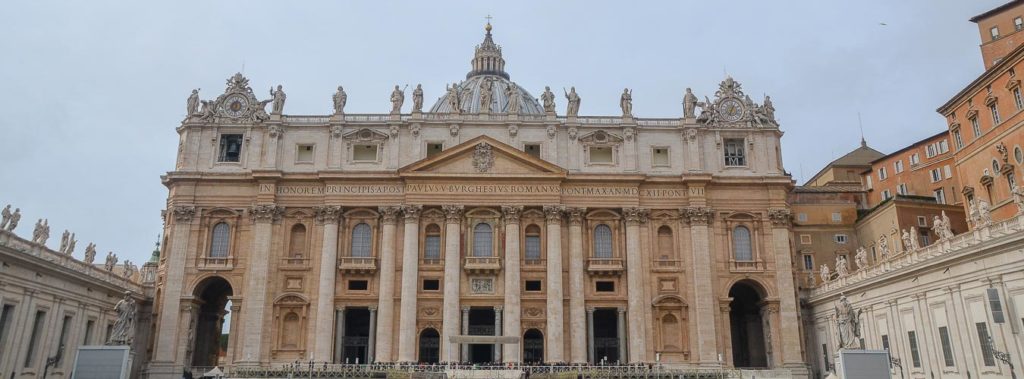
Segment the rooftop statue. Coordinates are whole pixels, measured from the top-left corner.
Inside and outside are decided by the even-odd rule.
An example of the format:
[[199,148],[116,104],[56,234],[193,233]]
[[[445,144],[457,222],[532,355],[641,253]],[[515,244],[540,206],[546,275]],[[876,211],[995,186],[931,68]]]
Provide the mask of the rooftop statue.
[[912,245],[912,238],[910,232],[908,232],[905,228],[902,232],[901,238],[903,242],[903,247],[905,252],[908,252],[913,250]]
[[977,208],[978,212],[978,226],[984,226],[988,225],[992,223],[992,219],[990,211],[990,207],[989,203],[983,200],[979,200]]
[[106,257],[104,265],[104,269],[109,272],[113,271],[113,269],[116,265],[118,261],[118,259],[116,255],[111,250]]
[[7,226],[9,223],[12,216],[11,207],[9,203],[0,213],[0,230],[6,230]]
[[848,263],[846,257],[841,255],[837,256],[835,265],[836,269],[837,276],[841,278],[848,276],[849,271]]
[[13,231],[17,226],[21,218],[20,208],[16,208],[14,212],[11,215],[8,223],[6,223],[6,231]]
[[888,242],[888,237],[884,234],[879,237],[878,244],[880,253],[883,260],[887,259],[890,253]]
[[61,239],[58,251],[62,253],[64,253],[67,249],[70,237],[70,232],[66,229],[63,233]]
[[580,106],[581,99],[576,92],[575,87],[571,87],[569,92],[564,92],[564,87],[563,90],[567,99],[567,111],[566,113],[568,117],[577,117]]
[[485,80],[480,87],[480,93],[479,97],[480,101],[480,113],[489,113],[491,106],[492,100],[492,96],[493,80]]
[[689,118],[695,117],[695,110],[697,103],[698,99],[692,92],[691,88],[687,88],[683,98],[684,110],[684,117]]
[[271,114],[276,115],[282,115],[283,109],[286,99],[286,95],[283,90],[282,85],[278,85],[276,91],[271,87],[270,93],[272,97],[272,109]]
[[620,98],[620,107],[623,113],[623,117],[632,117],[632,97],[630,89],[626,88],[623,92]]
[[75,233],[72,233],[69,238],[68,244],[64,252],[63,253],[70,256],[73,252],[75,249],[77,242],[76,238],[75,237]]
[[334,111],[335,115],[340,115],[344,114],[344,108],[347,102],[347,95],[342,86],[338,86],[336,93],[332,96]]
[[417,85],[413,92],[413,113],[422,112],[423,102],[423,92],[421,84],[417,84]]
[[94,262],[96,253],[96,245],[90,242],[85,249],[83,262],[87,264],[91,264]]
[[554,94],[550,90],[550,86],[545,86],[545,90],[541,97],[543,104],[544,109],[546,113],[555,113],[555,98]]
[[198,113],[200,101],[198,91],[198,89],[193,89],[190,95],[187,100],[187,116],[195,115]]
[[918,235],[916,227],[912,226],[911,227],[909,232],[910,234],[910,247],[911,251],[915,251],[919,249],[920,249],[920,245],[918,237],[917,238]]
[[511,114],[518,114],[520,109],[520,100],[521,102],[518,86],[514,83],[510,83],[506,88],[506,96],[508,100],[506,113]]
[[866,250],[862,245],[857,250],[854,257],[855,261],[854,262],[856,265],[858,270],[860,270],[867,266],[867,254]]
[[33,242],[44,245],[49,237],[49,231],[48,220],[43,219],[39,219],[36,224],[33,233]]
[[831,277],[831,272],[827,264],[822,264],[820,270],[820,275],[822,282],[823,283],[827,283],[830,281]]
[[454,83],[450,86],[446,86],[447,96],[451,113],[457,114],[461,113],[460,101],[458,84]]
[[398,85],[395,85],[394,89],[391,94],[390,100],[392,104],[391,114],[398,114],[401,112],[401,108],[404,102],[404,89],[400,89]]

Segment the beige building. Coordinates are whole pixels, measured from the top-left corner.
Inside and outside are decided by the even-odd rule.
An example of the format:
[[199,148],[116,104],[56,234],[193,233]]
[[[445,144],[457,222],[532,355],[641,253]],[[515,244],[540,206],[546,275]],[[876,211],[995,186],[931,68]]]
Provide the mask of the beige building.
[[163,254],[160,259],[151,377],[176,378],[184,367],[258,367],[308,359],[324,362],[542,361],[547,362],[661,362],[679,366],[772,368],[806,376],[794,279],[787,195],[793,184],[781,165],[780,132],[770,100],[755,104],[732,78],[724,79],[708,104],[686,91],[681,118],[634,118],[629,91],[620,98],[622,116],[578,116],[579,95],[570,91],[566,115],[556,115],[554,95],[546,90],[539,100],[510,80],[500,48],[493,42],[489,24],[484,41],[476,48],[470,73],[424,112],[423,91],[417,85],[409,112],[404,91],[395,87],[390,114],[345,114],[346,95],[339,87],[331,114],[315,116],[284,115],[284,92],[279,88],[271,100],[260,103],[241,74],[229,78],[225,92],[209,102],[190,97],[188,117],[181,123],[177,166],[162,179],[169,190]]

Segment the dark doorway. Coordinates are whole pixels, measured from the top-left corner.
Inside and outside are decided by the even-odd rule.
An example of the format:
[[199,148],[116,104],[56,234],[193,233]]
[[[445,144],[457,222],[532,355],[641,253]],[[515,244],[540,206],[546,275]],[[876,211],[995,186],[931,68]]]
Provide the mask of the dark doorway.
[[734,367],[741,368],[767,368],[768,364],[761,312],[762,295],[750,284],[741,282],[736,284],[730,289],[729,294],[733,299],[730,305],[730,325]]
[[220,358],[225,355],[227,350],[228,332],[223,329],[225,318],[228,314],[229,297],[233,294],[230,284],[221,277],[212,277],[206,279],[197,286],[194,294],[199,301],[199,312],[197,316],[196,327],[191,365],[195,367],[209,367],[221,365]]
[[538,329],[529,329],[524,333],[523,340],[523,362],[543,362],[544,358],[544,342],[543,335]]
[[[491,336],[495,335],[495,313],[493,308],[486,307],[480,308],[472,308],[469,312],[469,335],[474,335]],[[470,344],[468,361],[472,363],[488,363],[494,360],[494,344]]]
[[440,337],[437,330],[432,328],[427,328],[420,333],[419,344],[419,362],[424,363],[439,363],[439,358]]
[[364,308],[354,308],[352,309],[345,309],[344,320],[344,333],[342,362],[347,363],[367,363],[368,353],[370,313],[368,309]]
[[620,360],[619,351],[618,326],[618,309],[610,308],[612,309],[595,309],[593,318],[594,322],[593,328],[594,330],[594,363],[613,363]]

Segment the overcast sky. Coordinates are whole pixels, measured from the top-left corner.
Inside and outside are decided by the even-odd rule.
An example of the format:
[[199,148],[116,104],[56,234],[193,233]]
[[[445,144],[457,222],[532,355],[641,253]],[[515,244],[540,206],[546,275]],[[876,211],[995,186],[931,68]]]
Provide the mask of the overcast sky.
[[[618,98],[624,86],[634,89],[634,113],[641,117],[679,117],[683,90],[691,86],[699,97],[711,96],[727,72],[757,101],[770,93],[782,128],[785,165],[800,184],[829,161],[859,145],[858,111],[870,146],[887,153],[946,128],[935,109],[982,72],[978,30],[968,19],[1006,0],[750,1],[719,2],[545,1],[182,2],[28,1],[5,2],[0,37],[0,205],[11,203],[23,210],[18,233],[29,238],[36,218],[50,218],[52,247],[56,247],[64,228],[78,233],[78,257],[89,241],[95,241],[102,256],[110,250],[139,263],[148,259],[161,228],[160,212],[168,195],[158,177],[174,167],[178,126],[185,113],[185,98],[197,86],[206,100],[223,91],[225,79],[242,69],[261,98],[271,85],[282,84],[288,95],[286,114],[328,114],[332,91],[341,83],[349,94],[348,113],[387,113],[392,85],[423,83],[429,108],[447,83],[464,79],[475,44],[481,42],[485,15],[493,15],[494,40],[501,45],[511,78],[537,96],[546,84],[555,89],[574,85],[582,98],[581,115],[618,115]],[[564,112],[564,99],[558,98],[559,112]]]

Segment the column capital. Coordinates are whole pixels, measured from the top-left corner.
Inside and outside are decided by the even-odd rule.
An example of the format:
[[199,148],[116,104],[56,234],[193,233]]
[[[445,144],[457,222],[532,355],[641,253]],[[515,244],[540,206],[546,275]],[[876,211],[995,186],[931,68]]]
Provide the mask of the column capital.
[[617,308],[616,308],[618,313],[620,317],[625,314],[627,310],[626,307],[619,307]]
[[442,209],[445,215],[446,221],[448,223],[454,223],[456,224],[461,223],[464,210],[464,205],[443,205]]
[[367,307],[368,311],[372,313],[377,311],[378,307],[376,306],[369,306]]
[[779,227],[786,227],[790,226],[791,222],[792,214],[790,208],[768,208],[768,216],[774,226]]
[[639,225],[648,222],[650,212],[648,208],[631,207],[629,208],[623,208],[623,212],[625,219],[627,225]]
[[382,206],[378,207],[378,210],[381,215],[383,224],[396,224],[398,214],[401,212],[401,206],[393,206]]
[[268,204],[258,204],[251,207],[249,213],[252,220],[257,223],[270,223],[279,221],[283,215],[285,207],[275,205],[273,202]]
[[461,309],[462,312],[465,313],[469,312],[471,308],[470,306],[462,306]]
[[500,313],[504,309],[503,305],[498,305],[494,306],[494,311]]
[[422,205],[413,205],[407,204],[402,206],[402,210],[406,223],[415,223],[419,221],[421,210],[422,212]]
[[548,224],[560,224],[564,213],[565,213],[565,207],[562,205],[544,205],[543,208],[543,212],[545,215]]
[[565,213],[569,221],[570,225],[582,225],[583,220],[585,216],[586,208],[582,207],[565,207]]
[[338,224],[341,216],[342,208],[341,206],[333,205],[326,205],[322,206],[313,206],[315,222],[320,225],[331,224]]
[[711,223],[713,219],[713,210],[708,207],[703,207],[695,206],[693,207],[685,207],[680,209],[680,212],[686,221],[692,224],[704,224],[706,225]]
[[336,307],[336,311],[340,311],[343,312],[345,311],[347,307],[345,305],[341,305]]
[[180,205],[171,207],[171,213],[173,214],[175,223],[190,223],[195,214],[195,206],[189,205]]
[[586,311],[587,313],[592,315],[596,310],[596,308],[594,307],[586,307]]
[[501,207],[502,212],[503,216],[503,221],[507,224],[519,224],[522,213],[524,206],[514,206],[506,205]]

